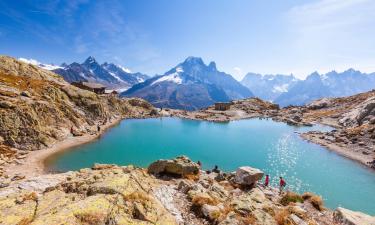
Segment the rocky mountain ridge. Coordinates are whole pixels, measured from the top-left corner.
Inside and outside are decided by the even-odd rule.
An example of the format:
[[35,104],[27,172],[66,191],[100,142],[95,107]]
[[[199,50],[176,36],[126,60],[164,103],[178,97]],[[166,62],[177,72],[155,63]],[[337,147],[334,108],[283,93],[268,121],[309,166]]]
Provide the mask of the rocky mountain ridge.
[[275,100],[282,94],[287,92],[300,80],[293,75],[285,75],[279,74],[273,75],[271,74],[265,75],[253,73],[249,73],[241,80],[241,84],[247,87],[253,92],[255,96],[267,101],[275,102]]
[[304,105],[310,103],[315,100],[328,97],[346,97],[375,89],[375,73],[366,74],[353,69],[349,69],[340,73],[334,71],[324,74],[320,74],[315,72],[308,76],[305,80],[301,80],[294,84],[288,91],[283,93],[273,101],[281,106],[296,105]]
[[119,65],[111,63],[107,63],[99,64],[94,57],[90,56],[82,63],[74,62],[68,65],[69,64],[64,63],[59,66],[44,64],[32,59],[30,60],[20,58],[21,61],[37,66],[41,68],[49,70],[58,74],[62,76],[69,83],[82,81],[89,82],[93,82],[102,84],[109,89],[115,89],[121,92],[129,88],[135,84],[142,82],[150,77],[146,75],[141,73],[133,73],[128,69]]
[[249,97],[254,95],[247,88],[243,86],[228,74],[218,71],[214,62],[206,65],[201,58],[195,57],[188,57],[186,60],[170,70],[163,75],[154,77],[142,83],[135,85],[130,89],[121,94],[121,96],[130,97],[139,97],[145,99],[155,106],[165,108],[173,108],[189,110],[193,110],[209,106],[216,102],[227,101],[235,99],[240,99]]

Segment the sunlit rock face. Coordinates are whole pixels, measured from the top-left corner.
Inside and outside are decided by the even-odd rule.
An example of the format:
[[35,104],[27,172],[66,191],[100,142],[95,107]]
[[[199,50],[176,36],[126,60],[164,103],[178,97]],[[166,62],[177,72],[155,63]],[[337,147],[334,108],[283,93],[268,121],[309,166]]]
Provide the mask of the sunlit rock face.
[[92,92],[80,89],[67,83],[61,76],[33,65],[19,61],[10,57],[0,56],[0,77],[1,81],[0,88],[0,118],[1,124],[0,128],[1,144],[25,150],[36,150],[50,146],[55,143],[64,139],[70,135],[73,126],[75,133],[82,135],[88,133],[92,133],[96,131],[96,125],[105,123],[117,118],[135,117],[145,115],[149,115],[153,108],[150,104],[143,100],[120,99],[116,96],[112,95],[98,95]]

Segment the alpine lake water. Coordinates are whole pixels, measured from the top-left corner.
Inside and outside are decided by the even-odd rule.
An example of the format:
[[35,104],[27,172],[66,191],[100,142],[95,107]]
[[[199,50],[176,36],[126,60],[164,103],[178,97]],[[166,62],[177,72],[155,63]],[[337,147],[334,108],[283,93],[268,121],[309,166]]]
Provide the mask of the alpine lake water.
[[287,184],[287,189],[301,193],[308,191],[316,193],[323,196],[326,206],[333,209],[340,206],[353,210],[361,211],[371,215],[375,215],[375,173],[361,165],[315,144],[310,143],[300,138],[298,133],[313,130],[330,130],[331,128],[318,125],[311,127],[297,127],[265,119],[252,119],[221,123],[188,120],[176,118],[154,118],[152,119],[135,119],[125,120],[105,133],[97,140],[54,155],[46,160],[47,168],[53,171],[66,171],[89,167],[96,163],[112,163],[122,165],[132,164],[137,166],[146,167],[152,162],[158,159],[167,159],[182,155],[186,155],[195,161],[201,160],[203,169],[211,169],[217,164],[223,171],[234,171],[240,166],[246,165],[260,169],[271,176],[271,185],[277,186],[279,176],[285,177]]

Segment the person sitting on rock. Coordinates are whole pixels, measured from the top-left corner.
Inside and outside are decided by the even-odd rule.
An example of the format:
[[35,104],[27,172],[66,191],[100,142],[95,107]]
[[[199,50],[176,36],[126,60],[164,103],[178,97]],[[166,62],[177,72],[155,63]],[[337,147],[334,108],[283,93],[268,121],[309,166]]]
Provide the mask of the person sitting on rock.
[[279,186],[280,194],[282,194],[283,190],[286,185],[286,184],[285,180],[281,177],[280,178]]
[[215,165],[213,170],[211,171],[215,173],[220,173],[220,170],[219,170],[217,165]]
[[265,178],[264,186],[267,187],[269,186],[269,175],[267,174]]
[[201,161],[198,161],[197,163],[199,166],[200,168],[202,165]]

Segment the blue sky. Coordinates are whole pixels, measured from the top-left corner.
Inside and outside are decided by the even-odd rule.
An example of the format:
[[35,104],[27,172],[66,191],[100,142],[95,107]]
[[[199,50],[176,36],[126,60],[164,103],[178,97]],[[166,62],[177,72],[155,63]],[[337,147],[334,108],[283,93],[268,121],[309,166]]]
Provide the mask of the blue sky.
[[95,1],[85,0],[69,1],[59,0],[51,1],[1,0],[0,5],[0,54],[10,55],[16,57],[32,58],[45,63],[81,62],[90,55],[94,56],[99,62],[110,61],[150,75],[163,73],[189,56],[201,56],[206,63],[213,60],[217,62],[218,69],[231,74],[240,79],[246,72],[294,74],[302,78],[314,71],[325,72],[335,69],[341,71],[351,67],[368,72],[375,71],[375,1],[371,0],[282,0],[255,1],[251,0],[149,0]]

